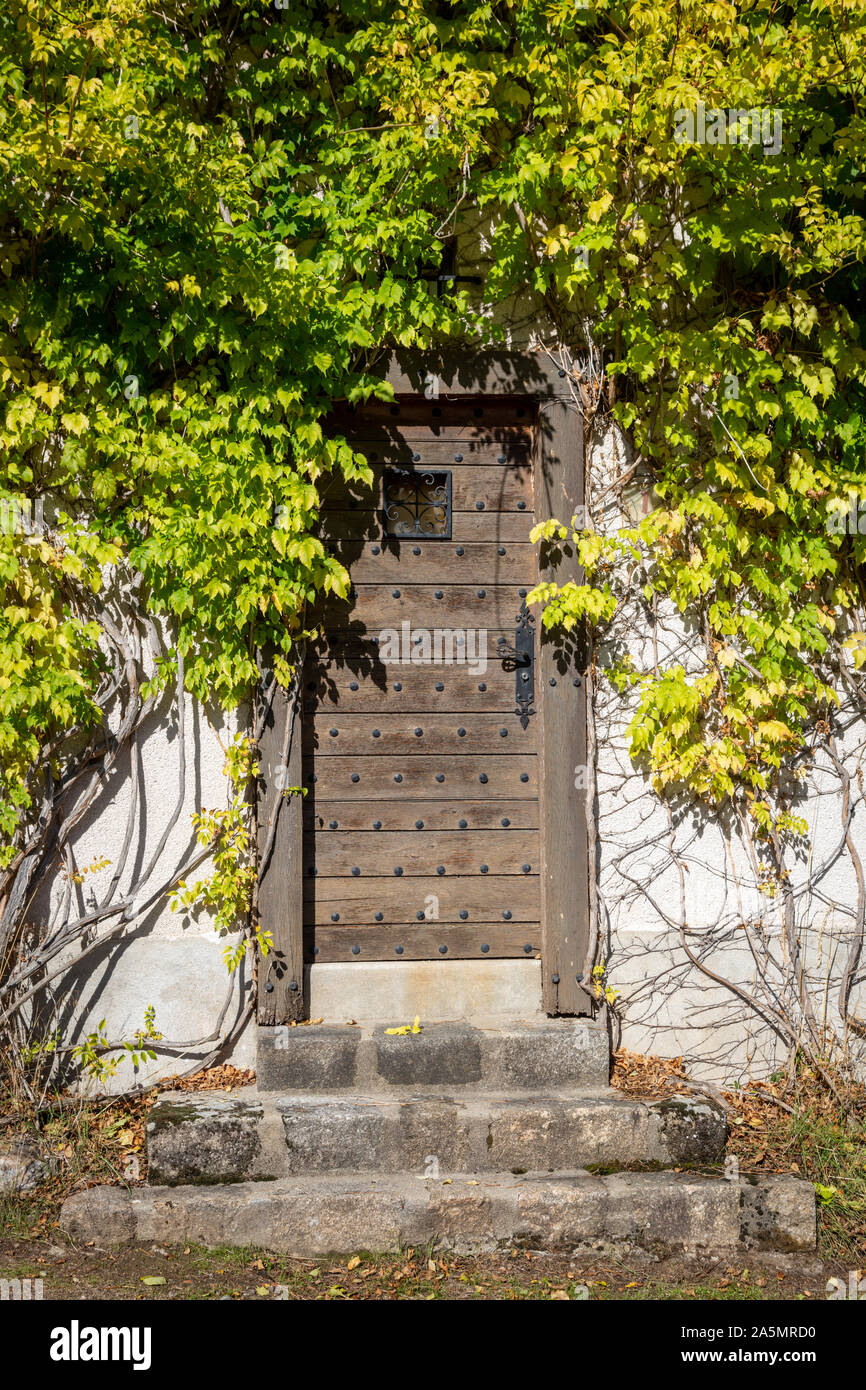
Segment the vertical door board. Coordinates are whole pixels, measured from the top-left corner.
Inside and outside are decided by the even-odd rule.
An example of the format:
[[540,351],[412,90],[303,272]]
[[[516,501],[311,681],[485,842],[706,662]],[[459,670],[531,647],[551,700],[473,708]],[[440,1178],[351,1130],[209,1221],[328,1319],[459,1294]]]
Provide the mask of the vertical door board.
[[258,1023],[273,1025],[304,1019],[303,959],[302,796],[288,793],[285,788],[302,785],[301,717],[289,694],[281,688],[275,689],[259,745],[260,763],[260,793],[258,827],[258,844],[261,860],[258,899],[260,925],[273,937],[273,949],[258,961]]
[[[542,860],[542,946],[543,1006],[549,1014],[575,1015],[588,1012],[588,997],[579,982],[586,954],[589,924],[588,868],[584,794],[575,784],[586,757],[585,691],[580,650],[575,640],[542,629],[539,634],[538,693],[541,723],[539,783]],[[540,402],[536,478],[536,521],[558,518],[566,527],[584,500],[584,444],[582,419],[570,400],[555,399]],[[540,579],[564,583],[581,577],[574,548],[565,544],[560,551],[546,545],[541,548]]]

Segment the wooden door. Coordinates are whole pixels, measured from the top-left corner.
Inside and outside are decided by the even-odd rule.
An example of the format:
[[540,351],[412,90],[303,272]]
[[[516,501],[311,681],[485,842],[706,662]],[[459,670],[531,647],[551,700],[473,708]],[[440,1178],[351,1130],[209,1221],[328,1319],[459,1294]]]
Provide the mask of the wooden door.
[[309,655],[303,683],[302,726],[304,951],[306,961],[531,957],[540,953],[539,690],[534,619],[523,601],[536,580],[536,549],[528,540],[534,521],[535,410],[525,399],[465,398],[439,402],[414,399],[344,412],[333,422],[367,456],[376,477],[373,489],[334,484],[325,496],[324,530],[352,575],[350,601],[329,600],[321,612],[326,635]]

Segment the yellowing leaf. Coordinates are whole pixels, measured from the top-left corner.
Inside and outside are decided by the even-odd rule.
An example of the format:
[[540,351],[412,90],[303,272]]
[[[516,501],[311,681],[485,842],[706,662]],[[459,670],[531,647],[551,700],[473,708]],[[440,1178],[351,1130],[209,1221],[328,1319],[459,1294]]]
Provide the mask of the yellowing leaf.
[[769,720],[759,722],[757,727],[759,735],[773,742],[780,742],[793,738],[792,731],[781,720]]
[[410,1034],[417,1034],[421,1032],[420,1016],[416,1016],[413,1023],[384,1030],[387,1035],[398,1036],[404,1036]]
[[599,198],[590,202],[587,208],[587,220],[594,223],[598,223],[610,207],[613,201],[613,196],[608,190]]

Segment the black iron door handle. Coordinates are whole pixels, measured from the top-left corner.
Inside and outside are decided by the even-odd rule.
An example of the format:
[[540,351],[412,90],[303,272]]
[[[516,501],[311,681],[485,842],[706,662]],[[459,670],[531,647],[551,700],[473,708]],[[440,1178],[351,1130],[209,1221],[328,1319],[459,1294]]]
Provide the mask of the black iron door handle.
[[527,608],[524,600],[518,615],[513,647],[501,643],[499,653],[504,670],[515,671],[515,713],[520,716],[521,726],[525,729],[534,710],[532,706],[534,695],[534,665],[535,633],[532,616]]

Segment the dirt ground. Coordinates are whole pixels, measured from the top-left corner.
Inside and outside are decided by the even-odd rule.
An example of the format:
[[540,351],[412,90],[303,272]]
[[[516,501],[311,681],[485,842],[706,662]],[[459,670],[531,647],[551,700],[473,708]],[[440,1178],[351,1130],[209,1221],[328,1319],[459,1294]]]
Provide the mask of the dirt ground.
[[397,1255],[375,1255],[365,1252],[330,1260],[298,1260],[254,1250],[208,1251],[195,1247],[132,1246],[113,1251],[71,1245],[58,1231],[56,1239],[27,1237],[0,1240],[0,1279],[42,1279],[42,1299],[127,1300],[250,1300],[282,1299],[311,1301],[490,1300],[722,1300],[749,1301],[778,1300],[825,1301],[829,1276],[838,1275],[847,1281],[847,1270],[811,1255],[749,1255],[732,1264],[730,1255],[660,1260],[632,1256],[622,1262],[603,1251],[576,1258],[515,1250],[465,1258],[417,1249]]

